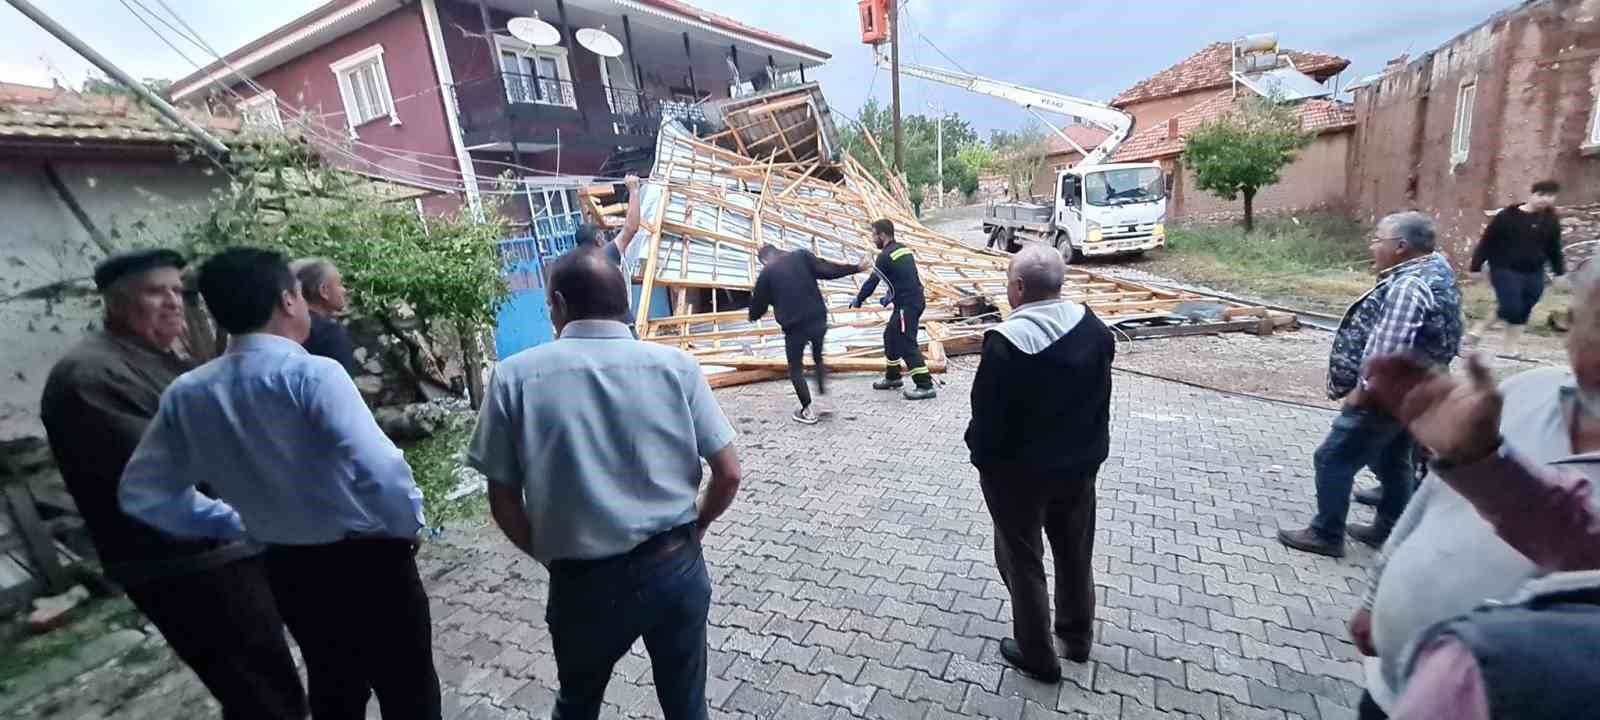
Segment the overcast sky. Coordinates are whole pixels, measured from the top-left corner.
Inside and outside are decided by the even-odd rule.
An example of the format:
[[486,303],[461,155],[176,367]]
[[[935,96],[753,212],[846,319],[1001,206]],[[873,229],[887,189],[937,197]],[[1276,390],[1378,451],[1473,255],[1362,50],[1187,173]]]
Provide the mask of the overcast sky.
[[[1283,47],[1337,54],[1353,60],[1344,83],[1379,70],[1387,59],[1408,51],[1415,55],[1433,48],[1511,4],[1510,0],[1235,0],[1224,2],[1165,0],[1154,2],[1053,0],[906,0],[902,24],[902,61],[948,67],[957,64],[980,75],[1100,101],[1209,44],[1252,33],[1277,32]],[[873,67],[869,48],[859,43],[855,0],[689,0],[694,4],[831,52],[833,58],[816,76],[834,108],[852,115],[870,94],[887,101],[891,92],[888,74]],[[35,4],[135,76],[178,78],[195,68],[137,21],[120,0],[32,0]],[[167,4],[217,48],[229,51],[315,7],[323,0],[167,0]],[[0,4],[0,80],[47,85],[53,77],[75,85],[87,74],[89,65],[5,4]],[[901,84],[905,113],[927,112],[928,103],[937,102],[969,119],[982,131],[1026,125],[1028,113],[1015,105],[906,77]],[[193,61],[203,63],[210,59],[195,48],[179,44]],[[159,12],[156,0],[141,0]]]

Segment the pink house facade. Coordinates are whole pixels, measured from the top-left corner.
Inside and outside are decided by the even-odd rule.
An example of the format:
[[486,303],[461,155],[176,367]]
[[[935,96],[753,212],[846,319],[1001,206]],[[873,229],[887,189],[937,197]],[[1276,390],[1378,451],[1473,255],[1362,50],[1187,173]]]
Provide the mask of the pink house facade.
[[[504,215],[524,226],[540,216],[575,212],[575,189],[597,177],[647,169],[662,115],[693,119],[698,102],[800,81],[830,56],[821,50],[674,0],[333,0],[225,56],[222,60],[172,84],[171,99],[238,114],[252,125],[292,128],[311,138],[327,158],[351,170],[439,191],[421,203],[426,212],[445,212],[499,198]],[[559,42],[532,46],[508,32],[510,19],[535,15],[559,30]],[[578,43],[578,30],[600,29],[623,45],[620,57],[605,57]]]

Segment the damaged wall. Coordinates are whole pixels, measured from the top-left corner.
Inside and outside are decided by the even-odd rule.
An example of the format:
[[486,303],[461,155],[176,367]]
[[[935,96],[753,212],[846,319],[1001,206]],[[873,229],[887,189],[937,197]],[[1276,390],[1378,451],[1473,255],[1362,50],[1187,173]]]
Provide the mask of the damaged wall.
[[[1487,221],[1485,212],[1525,197],[1532,182],[1549,177],[1563,184],[1562,205],[1581,206],[1600,202],[1600,148],[1589,142],[1600,89],[1600,0],[1534,0],[1502,12],[1411,63],[1398,67],[1355,93],[1358,128],[1348,187],[1360,220],[1370,221],[1395,210],[1415,208],[1436,214],[1440,221],[1440,245],[1459,264],[1464,263]],[[1475,96],[1465,157],[1451,157],[1458,100],[1464,82],[1471,82]],[[1598,239],[1594,222],[1569,222],[1566,243]]]

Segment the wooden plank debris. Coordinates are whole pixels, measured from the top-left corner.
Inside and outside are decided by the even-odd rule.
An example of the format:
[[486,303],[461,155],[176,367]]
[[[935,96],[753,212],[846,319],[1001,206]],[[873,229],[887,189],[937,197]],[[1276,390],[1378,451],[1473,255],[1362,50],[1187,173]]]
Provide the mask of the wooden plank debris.
[[[806,249],[822,259],[853,264],[876,256],[869,223],[881,217],[895,222],[897,240],[914,251],[927,298],[922,337],[931,371],[943,372],[948,357],[979,351],[984,332],[1009,312],[1005,289],[1009,254],[965,244],[925,227],[914,215],[901,182],[886,188],[848,153],[836,158],[832,123],[818,89],[813,84],[720,103],[711,114],[713,129],[702,139],[673,121],[663,124],[647,189],[661,201],[648,203],[641,223],[650,235],[641,257],[643,288],[634,319],[641,338],[678,347],[698,358],[715,388],[784,377],[782,332],[771,316],[750,323],[745,309],[722,311],[732,294],[750,291],[760,270],[755,253],[765,243],[785,250]],[[1152,288],[1074,267],[1068,271],[1062,296],[1089,306],[1108,324],[1169,317],[1180,303],[1200,301],[1226,306],[1218,321],[1127,328],[1130,338],[1238,331],[1268,332],[1293,323],[1263,309],[1172,290]],[[865,309],[847,309],[867,274],[819,283],[830,313],[825,359],[838,370],[878,370],[883,364],[881,330],[890,312],[872,300]],[[608,227],[620,226],[625,207],[600,187],[582,191],[580,205],[589,221]],[[655,287],[665,287],[676,304],[671,312],[651,313]],[[710,312],[690,312],[690,299],[709,294]]]

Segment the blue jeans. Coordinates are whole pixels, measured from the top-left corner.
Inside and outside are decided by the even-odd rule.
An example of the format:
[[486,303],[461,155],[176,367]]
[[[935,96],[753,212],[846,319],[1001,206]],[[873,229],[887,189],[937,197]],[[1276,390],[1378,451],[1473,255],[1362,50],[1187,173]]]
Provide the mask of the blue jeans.
[[1310,526],[1325,541],[1342,543],[1355,475],[1364,467],[1370,467],[1382,485],[1383,495],[1377,510],[1376,526],[1386,529],[1392,527],[1403,511],[1411,495],[1414,472],[1411,437],[1395,418],[1379,410],[1345,407],[1334,421],[1327,437],[1314,454],[1318,510]]
[[651,660],[656,690],[665,720],[707,720],[708,710],[705,695],[707,661],[706,630],[711,594],[710,581],[698,542],[686,536],[681,547],[664,555],[623,556],[597,561],[552,563],[546,618],[552,637],[559,684],[553,720],[596,720],[615,664],[641,636]]

